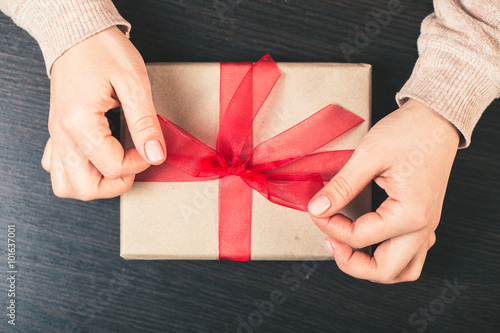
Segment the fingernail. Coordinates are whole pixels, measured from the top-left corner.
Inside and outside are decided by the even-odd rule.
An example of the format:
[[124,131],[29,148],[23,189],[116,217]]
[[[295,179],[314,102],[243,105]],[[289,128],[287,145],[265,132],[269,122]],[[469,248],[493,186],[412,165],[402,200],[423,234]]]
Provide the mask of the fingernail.
[[333,256],[334,254],[334,252],[333,247],[330,241],[326,239],[325,242],[328,249]]
[[322,214],[328,210],[331,206],[331,202],[329,198],[325,195],[320,195],[310,203],[308,209],[311,214],[318,216]]
[[162,161],[164,157],[164,153],[163,149],[159,140],[155,139],[156,140],[151,140],[145,143],[145,152],[149,161],[152,163],[156,163]]

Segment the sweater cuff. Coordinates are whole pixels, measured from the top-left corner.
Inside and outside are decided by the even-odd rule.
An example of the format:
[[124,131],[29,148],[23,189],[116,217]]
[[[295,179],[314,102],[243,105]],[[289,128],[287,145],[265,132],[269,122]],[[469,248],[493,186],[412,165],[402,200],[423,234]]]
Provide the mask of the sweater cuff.
[[457,56],[452,51],[438,48],[430,48],[419,57],[411,76],[402,89],[395,97],[399,107],[411,98],[417,100],[429,106],[453,124],[461,133],[460,148],[464,148],[470,145],[472,132],[483,112],[498,95],[498,90],[493,79],[480,69],[477,59],[464,59]]
[[[47,73],[49,77],[53,63],[58,58],[67,50],[78,43],[99,32],[113,26],[118,26],[120,30],[128,36],[131,28],[130,24],[121,17],[111,0],[91,0],[83,1],[77,0],[61,1],[34,0],[30,1],[26,1],[19,10],[15,18],[16,23],[28,31],[38,42],[42,51],[45,61]],[[44,12],[44,16],[39,14]]]

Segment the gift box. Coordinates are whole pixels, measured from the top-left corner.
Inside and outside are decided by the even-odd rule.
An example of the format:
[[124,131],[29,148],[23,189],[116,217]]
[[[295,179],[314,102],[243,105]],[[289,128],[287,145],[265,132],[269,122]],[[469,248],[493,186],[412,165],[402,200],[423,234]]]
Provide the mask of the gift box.
[[[324,260],[333,259],[324,242],[325,237],[305,211],[308,200],[341,168],[370,127],[371,87],[371,66],[366,64],[310,63],[275,63],[267,56],[253,65],[249,63],[156,63],[147,65],[154,103],[167,141],[167,160],[162,166],[154,166],[137,176],[131,190],[121,196],[121,256],[126,259],[268,260]],[[371,210],[371,189],[367,188],[341,212],[353,219]],[[131,139],[124,134],[124,144],[130,146]]]

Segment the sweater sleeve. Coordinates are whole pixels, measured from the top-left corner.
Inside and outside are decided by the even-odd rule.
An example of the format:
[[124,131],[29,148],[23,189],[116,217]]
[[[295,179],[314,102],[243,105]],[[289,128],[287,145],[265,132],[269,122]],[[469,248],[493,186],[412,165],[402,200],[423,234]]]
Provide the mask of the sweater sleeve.
[[410,98],[415,99],[431,107],[456,126],[462,135],[460,147],[467,147],[470,143],[472,132],[483,112],[494,99],[500,97],[500,0],[434,0],[435,13],[431,14],[423,21],[418,42],[419,58],[410,78],[396,97],[398,104],[402,105]]
[[118,26],[120,30],[128,36],[131,25],[121,17],[111,0],[67,0],[63,1],[57,0],[0,0],[0,10],[12,18],[15,23],[26,30],[39,44],[44,57],[48,76],[55,60],[71,47],[91,36],[112,26]]

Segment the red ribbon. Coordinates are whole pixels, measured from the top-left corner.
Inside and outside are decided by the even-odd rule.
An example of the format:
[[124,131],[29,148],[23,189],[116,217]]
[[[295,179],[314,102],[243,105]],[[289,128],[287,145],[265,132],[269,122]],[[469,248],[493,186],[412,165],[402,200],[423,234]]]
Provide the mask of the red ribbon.
[[308,202],[323,186],[323,181],[329,181],[342,167],[352,155],[352,150],[333,151],[310,154],[316,150],[362,122],[362,118],[337,106],[329,105],[303,121],[268,140],[261,143],[252,150],[252,124],[255,117],[281,75],[277,66],[270,56],[266,55],[256,63],[221,63],[219,126],[216,149],[211,148],[180,127],[158,115],[167,146],[167,162],[159,166],[153,166],[138,175],[135,181],[150,182],[180,182],[219,179],[219,260],[250,260],[252,189],[256,190],[273,203],[299,210],[306,211]]

